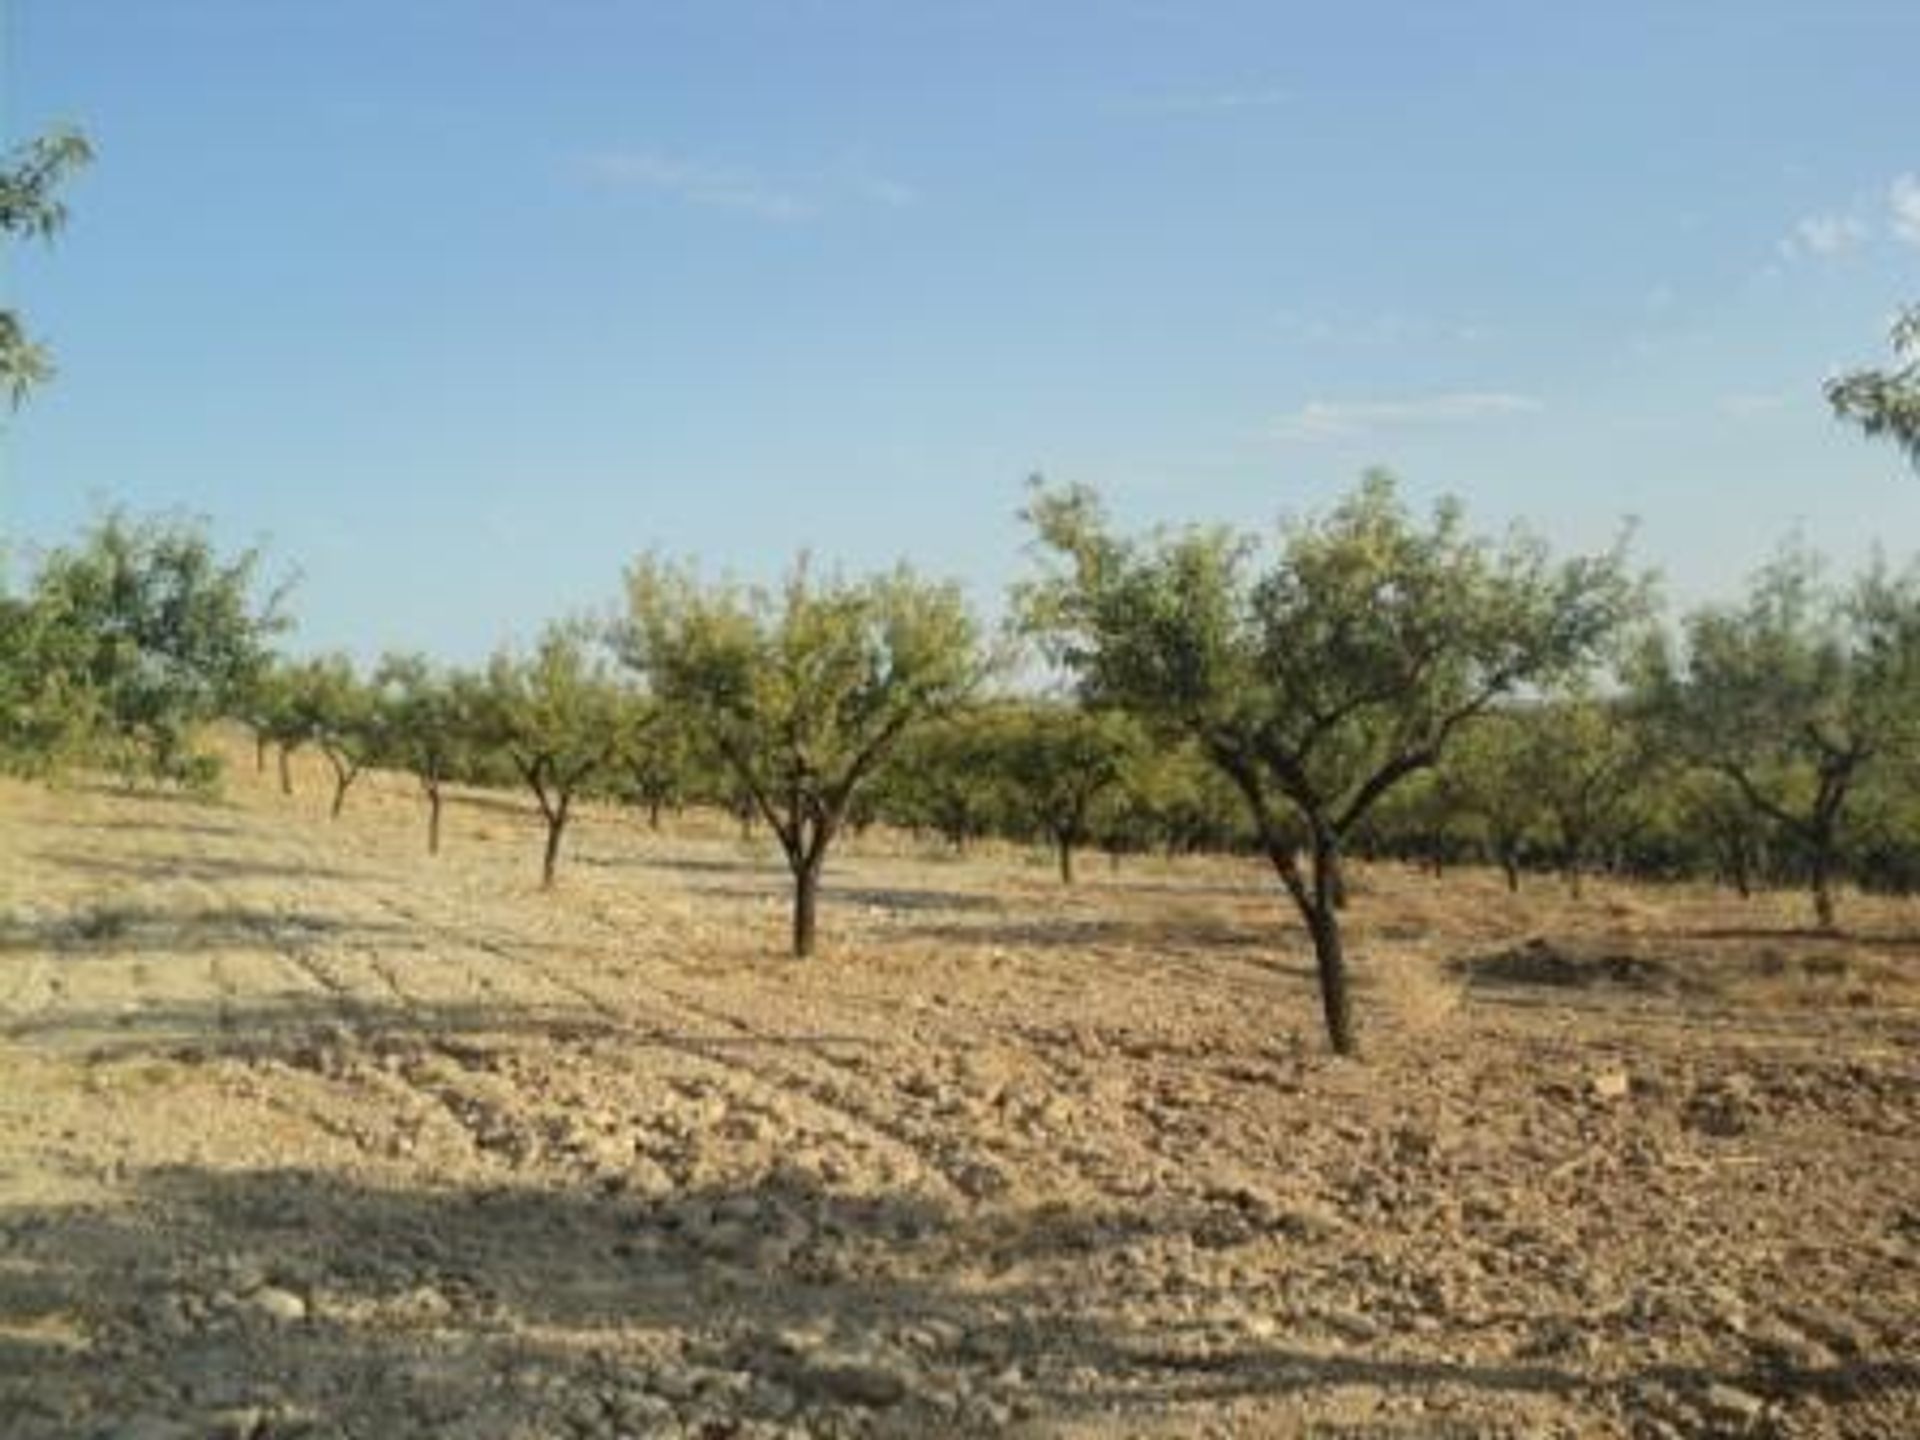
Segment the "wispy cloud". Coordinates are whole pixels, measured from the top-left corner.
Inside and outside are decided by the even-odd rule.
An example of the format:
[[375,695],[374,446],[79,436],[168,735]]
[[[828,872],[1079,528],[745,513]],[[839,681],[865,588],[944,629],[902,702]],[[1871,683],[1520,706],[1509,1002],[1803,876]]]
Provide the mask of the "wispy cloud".
[[652,190],[695,206],[733,211],[766,221],[789,223],[811,218],[820,211],[816,200],[769,182],[751,172],[693,161],[652,150],[614,150],[595,153],[584,158],[583,170],[596,183],[615,188]]
[[602,150],[580,158],[576,168],[590,182],[607,188],[651,191],[693,206],[734,212],[768,222],[791,223],[813,219],[836,207],[862,207],[901,210],[919,203],[919,190],[855,158],[841,160],[811,174],[801,183],[776,182],[750,169],[716,165],[652,148]]
[[1908,173],[1897,177],[1891,182],[1888,195],[1893,233],[1904,242],[1920,248],[1920,174]]
[[1868,224],[1856,216],[1848,214],[1830,213],[1805,216],[1797,222],[1780,244],[1781,254],[1790,259],[1805,257],[1830,258],[1843,254],[1863,244],[1872,233]]
[[1835,258],[1887,237],[1920,249],[1920,173],[1908,172],[1895,176],[1881,194],[1857,195],[1847,209],[1807,215],[1795,223],[1777,247],[1781,256],[1788,260]]
[[1395,348],[1415,344],[1474,345],[1490,339],[1494,332],[1482,321],[1470,318],[1417,315],[1391,311],[1334,314],[1284,309],[1273,314],[1274,329],[1289,342],[1317,346],[1343,346],[1359,348]]
[[1268,432],[1273,438],[1289,442],[1320,443],[1355,439],[1384,431],[1418,427],[1472,423],[1536,412],[1544,407],[1534,397],[1504,392],[1456,392],[1409,398],[1344,401],[1314,400],[1274,422]]
[[1282,86],[1262,86],[1176,93],[1138,100],[1125,108],[1141,113],[1171,115],[1204,115],[1276,108],[1291,103],[1293,92]]

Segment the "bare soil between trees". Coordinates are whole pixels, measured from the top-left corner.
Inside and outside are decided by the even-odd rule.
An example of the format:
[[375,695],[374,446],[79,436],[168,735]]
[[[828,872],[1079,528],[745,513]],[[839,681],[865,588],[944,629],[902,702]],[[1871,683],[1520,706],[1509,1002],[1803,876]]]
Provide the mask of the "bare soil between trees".
[[1863,1436],[1920,1435],[1920,905],[1848,897],[1842,938],[1807,933],[1800,900],[1593,884],[1578,903],[1547,882],[1510,898],[1492,875],[1358,867],[1351,918],[1365,1059],[1324,1053],[1305,937],[1258,866],[1223,861],[1091,863],[1069,893],[1040,856],[943,857],[894,838],[851,844],[828,864],[819,959],[786,959],[788,880],[775,851],[695,816],[655,836],[626,816],[585,814],[552,895],[538,891],[538,824],[497,801],[452,806],[443,856],[425,857],[423,810],[400,781],[374,776],[330,825],[317,770],[291,802],[242,773],[223,802],[0,787],[0,1437],[41,1437],[1194,1436]]

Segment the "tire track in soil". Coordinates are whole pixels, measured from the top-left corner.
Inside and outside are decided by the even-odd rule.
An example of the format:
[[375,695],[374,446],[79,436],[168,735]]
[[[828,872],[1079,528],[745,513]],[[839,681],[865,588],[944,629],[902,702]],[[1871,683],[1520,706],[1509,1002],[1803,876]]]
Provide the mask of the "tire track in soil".
[[[978,1160],[951,1157],[952,1146],[939,1143],[854,1094],[840,1080],[850,1069],[825,1049],[805,1051],[834,1072],[831,1078],[794,1063],[778,1063],[773,1057],[798,1053],[786,1038],[756,1030],[751,1023],[703,1004],[661,984],[654,974],[643,979],[645,1003],[617,1000],[538,957],[525,942],[480,935],[431,916],[419,904],[400,901],[374,891],[362,891],[368,899],[405,924],[436,936],[435,952],[450,945],[489,957],[520,976],[531,974],[548,987],[570,997],[617,1035],[672,1053],[790,1104],[797,1100],[829,1120],[822,1128],[828,1134],[851,1132],[871,1146],[909,1160],[911,1169],[938,1177],[949,1189],[962,1196],[973,1196],[979,1185]],[[584,905],[572,912],[603,932],[623,933],[598,908]],[[687,1032],[704,1027],[732,1032],[722,1037],[704,1038]],[[748,1049],[770,1057],[756,1061],[747,1057]]]

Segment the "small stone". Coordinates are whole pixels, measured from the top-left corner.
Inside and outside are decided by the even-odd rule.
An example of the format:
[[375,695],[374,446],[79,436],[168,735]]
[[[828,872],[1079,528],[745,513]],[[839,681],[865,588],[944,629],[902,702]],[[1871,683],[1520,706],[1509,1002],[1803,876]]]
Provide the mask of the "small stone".
[[1610,1103],[1626,1099],[1632,1092],[1632,1083],[1630,1075],[1624,1069],[1612,1069],[1596,1073],[1589,1079],[1588,1092],[1594,1099]]
[[680,1403],[690,1400],[696,1395],[700,1387],[701,1376],[696,1372],[675,1367],[661,1370],[650,1376],[649,1385],[654,1393],[669,1401]]
[[168,1416],[152,1415],[137,1415],[102,1432],[108,1440],[193,1440],[195,1431],[187,1424]]
[[245,1304],[254,1313],[278,1324],[294,1324],[305,1320],[308,1314],[308,1302],[292,1292],[276,1286],[263,1286],[246,1297]]
[[806,1387],[829,1400],[875,1409],[881,1409],[899,1405],[907,1396],[909,1387],[904,1376],[892,1367],[865,1360],[855,1359],[813,1367],[799,1377]]
[[1765,1399],[1725,1382],[1714,1382],[1708,1385],[1704,1395],[1704,1406],[1708,1413],[1716,1419],[1749,1425],[1758,1419],[1768,1406]]
[[225,1409],[210,1416],[210,1434],[213,1440],[253,1440],[264,1432],[268,1422],[267,1414],[262,1408],[252,1406]]

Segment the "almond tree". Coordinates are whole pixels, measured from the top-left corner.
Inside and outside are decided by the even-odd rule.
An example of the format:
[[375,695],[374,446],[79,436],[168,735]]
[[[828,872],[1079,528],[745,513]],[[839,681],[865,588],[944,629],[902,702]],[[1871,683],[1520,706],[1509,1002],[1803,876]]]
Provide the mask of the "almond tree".
[[257,595],[258,552],[223,559],[198,524],[172,520],[138,521],[116,513],[106,516],[75,545],[50,552],[33,578],[15,640],[32,646],[18,660],[21,686],[39,695],[34,707],[45,714],[47,697],[64,697],[58,709],[85,722],[84,746],[131,778],[141,773],[167,781],[207,781],[218,767],[192,748],[197,727],[232,711],[267,664],[266,640],[282,626],[277,593],[263,601]]
[[1002,761],[1016,808],[1028,816],[1049,839],[1056,853],[1061,883],[1071,885],[1074,879],[1074,854],[1091,837],[1094,803],[1121,784],[1128,765],[1139,753],[1143,739],[1131,717],[1115,711],[1092,712],[1071,704],[1035,703],[1019,711],[1004,741]]
[[1310,932],[1330,1042],[1343,1055],[1356,1049],[1340,913],[1341,861],[1346,840],[1379,800],[1407,778],[1435,766],[1460,728],[1521,687],[1547,685],[1594,665],[1638,601],[1619,552],[1554,565],[1540,543],[1516,532],[1503,546],[1466,535],[1459,506],[1443,502],[1426,528],[1413,524],[1387,475],[1376,471],[1322,521],[1290,524],[1266,562],[1254,538],[1216,529],[1157,534],[1144,541],[1115,537],[1091,490],[1036,488],[1027,516],[1059,568],[1021,592],[1025,620],[1078,679],[1089,704],[1125,707],[1165,730],[1191,735],[1242,795],[1264,852]]
[[1017,713],[1007,705],[972,705],[905,735],[873,782],[882,814],[893,824],[934,830],[957,854],[964,854],[970,842],[1001,825],[1011,807],[1005,761],[1008,734]]
[[387,741],[385,719],[376,691],[360,679],[349,656],[335,652],[294,666],[288,674],[292,727],[320,749],[334,775],[334,786],[329,809],[330,819],[340,818],[350,789],[367,768],[381,757]]
[[1510,894],[1520,891],[1522,868],[1530,852],[1539,846],[1546,817],[1537,763],[1543,752],[1530,742],[1525,713],[1504,708],[1485,715],[1462,734],[1432,776],[1434,807],[1440,812],[1470,821],[1487,854],[1499,866]]
[[1687,618],[1678,653],[1657,642],[1642,659],[1641,701],[1676,753],[1724,778],[1803,857],[1817,925],[1826,930],[1836,925],[1835,882],[1849,802],[1866,769],[1913,742],[1920,711],[1920,571],[1894,577],[1876,565],[1843,590],[1825,582],[1818,557],[1791,546],[1757,574],[1743,605],[1700,609]]
[[479,733],[486,743],[503,750],[534,796],[546,828],[541,887],[553,887],[562,844],[578,796],[614,766],[621,748],[626,697],[612,677],[607,658],[600,653],[591,630],[583,624],[564,623],[549,626],[530,655],[496,654],[489,666],[479,700]]
[[974,625],[955,586],[924,583],[905,568],[858,582],[816,576],[803,557],[778,590],[702,583],[692,571],[647,556],[628,571],[628,616],[618,635],[626,660],[646,679],[655,698],[686,711],[711,739],[738,782],[777,836],[795,883],[791,948],[797,957],[812,955],[816,945],[818,892],[825,859],[858,793],[901,737],[917,725],[951,710],[971,692],[984,673]]
[[428,806],[427,853],[439,854],[445,786],[468,765],[480,703],[477,682],[465,674],[443,672],[420,654],[390,654],[382,659],[373,680],[386,721],[388,756],[415,775]]

